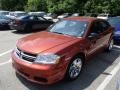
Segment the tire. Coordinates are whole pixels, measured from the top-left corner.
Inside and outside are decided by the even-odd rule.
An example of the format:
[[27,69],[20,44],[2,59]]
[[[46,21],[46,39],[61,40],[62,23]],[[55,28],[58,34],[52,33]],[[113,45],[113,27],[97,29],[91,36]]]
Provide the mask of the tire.
[[112,38],[109,43],[107,48],[106,49],[107,52],[111,51],[113,47],[114,41]]
[[75,57],[74,57],[68,66],[66,73],[65,78],[67,81],[71,81],[77,79],[79,76],[81,72],[83,65],[83,60],[81,56],[77,56]]
[[30,25],[25,25],[24,31],[27,32],[33,31],[32,30],[32,26]]

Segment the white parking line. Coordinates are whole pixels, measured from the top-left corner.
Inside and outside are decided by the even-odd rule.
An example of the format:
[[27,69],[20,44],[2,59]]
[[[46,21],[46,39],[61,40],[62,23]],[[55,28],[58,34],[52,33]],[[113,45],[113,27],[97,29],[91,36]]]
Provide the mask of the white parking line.
[[[104,90],[111,80],[116,74],[120,68],[120,61],[115,68],[110,72],[110,75],[106,77],[102,83],[100,84],[96,90]],[[116,58],[119,59],[120,57]]]
[[116,45],[113,45],[113,47],[120,48],[120,46]]
[[11,52],[13,50],[11,49],[5,52],[0,54],[0,57],[6,54]]
[[11,62],[12,60],[11,59],[5,62],[1,63],[0,62],[0,66],[2,66]]

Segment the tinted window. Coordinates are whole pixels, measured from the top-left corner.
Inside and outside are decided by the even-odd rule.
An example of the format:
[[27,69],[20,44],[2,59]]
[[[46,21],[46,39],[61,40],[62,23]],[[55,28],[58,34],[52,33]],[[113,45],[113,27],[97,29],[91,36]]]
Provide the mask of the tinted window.
[[37,16],[30,16],[29,19],[32,20],[38,20]]
[[45,19],[41,17],[38,16],[38,20],[45,21]]
[[58,22],[50,29],[50,32],[53,32],[63,34],[74,36],[78,36],[76,37],[81,36],[84,34],[84,33],[87,27],[88,23],[89,22],[81,21],[67,20],[62,20]]
[[110,24],[106,21],[100,21],[100,23],[103,29],[103,31],[108,29],[110,26]]
[[104,21],[97,21],[93,23],[92,29],[92,33],[98,33],[99,34],[103,32],[108,29],[110,25],[109,24],[108,22]]
[[100,29],[99,31],[99,23],[97,21],[93,23],[92,27],[91,31],[92,29],[91,33],[99,33]]

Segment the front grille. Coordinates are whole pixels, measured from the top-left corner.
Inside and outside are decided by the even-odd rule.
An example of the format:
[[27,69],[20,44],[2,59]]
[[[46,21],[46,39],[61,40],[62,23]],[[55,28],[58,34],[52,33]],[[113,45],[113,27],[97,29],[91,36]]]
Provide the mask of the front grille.
[[27,52],[23,52],[23,51],[17,48],[16,51],[17,56],[22,59],[26,61],[33,62],[35,61],[37,55],[28,53]]

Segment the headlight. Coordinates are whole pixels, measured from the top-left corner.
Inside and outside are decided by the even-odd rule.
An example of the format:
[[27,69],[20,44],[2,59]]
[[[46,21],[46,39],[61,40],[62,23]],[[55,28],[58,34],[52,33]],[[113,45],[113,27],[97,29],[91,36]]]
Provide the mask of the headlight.
[[43,54],[41,55],[42,54],[38,55],[35,61],[35,63],[48,64],[55,64],[59,63],[60,56],[53,54]]

